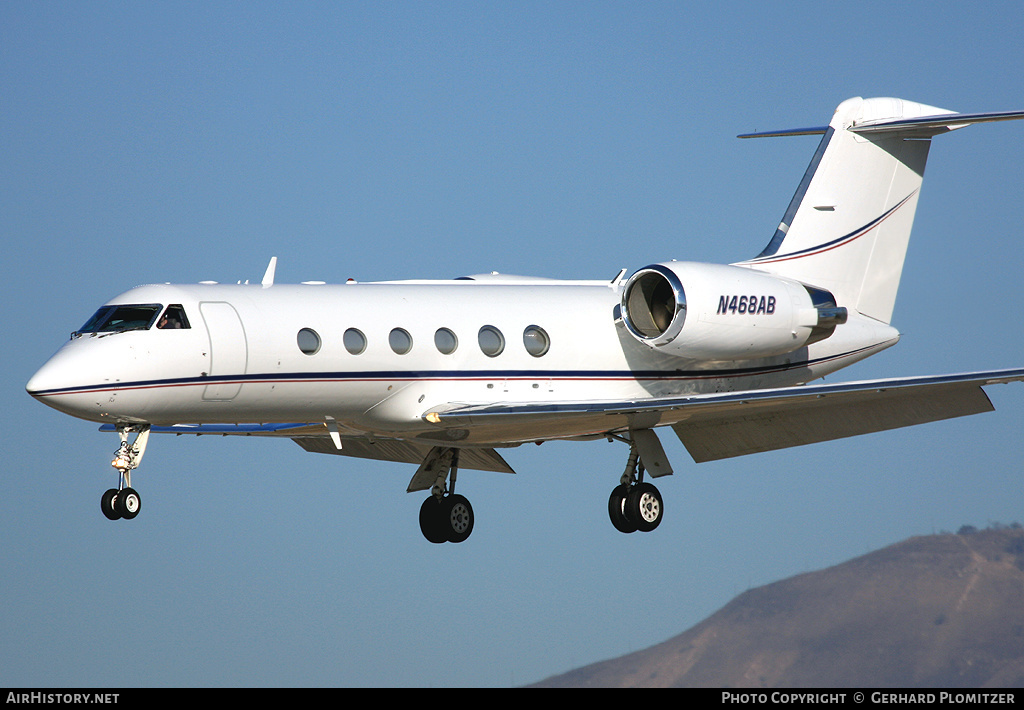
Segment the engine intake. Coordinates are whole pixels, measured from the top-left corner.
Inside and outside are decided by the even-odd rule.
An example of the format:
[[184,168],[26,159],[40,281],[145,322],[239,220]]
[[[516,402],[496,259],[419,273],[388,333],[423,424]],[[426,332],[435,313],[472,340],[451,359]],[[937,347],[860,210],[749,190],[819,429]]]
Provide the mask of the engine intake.
[[[623,293],[622,308],[623,318],[627,327],[634,336],[642,340],[660,339],[666,337],[670,340],[675,337],[685,321],[686,315],[686,303],[685,292],[682,285],[674,272],[659,265],[653,265],[640,270],[629,279]],[[668,336],[671,328],[672,334]]]
[[837,305],[830,292],[748,268],[686,262],[669,262],[644,267],[631,276],[624,286],[621,304],[622,319],[629,332],[642,343],[657,350],[680,357],[703,360],[735,360],[782,355],[828,337],[847,319],[847,310]]

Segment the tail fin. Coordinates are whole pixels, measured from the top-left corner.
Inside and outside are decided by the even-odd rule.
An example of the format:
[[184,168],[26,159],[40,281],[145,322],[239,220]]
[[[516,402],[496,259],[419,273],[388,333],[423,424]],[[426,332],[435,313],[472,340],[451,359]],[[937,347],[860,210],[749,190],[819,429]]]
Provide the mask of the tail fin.
[[741,137],[823,134],[823,137],[783,219],[767,247],[756,258],[737,264],[773,273],[831,291],[838,304],[888,324],[891,318],[932,136],[976,122],[1024,118],[1024,112],[960,114],[904,100],[885,98],[852,98],[839,105],[828,127],[750,134]]

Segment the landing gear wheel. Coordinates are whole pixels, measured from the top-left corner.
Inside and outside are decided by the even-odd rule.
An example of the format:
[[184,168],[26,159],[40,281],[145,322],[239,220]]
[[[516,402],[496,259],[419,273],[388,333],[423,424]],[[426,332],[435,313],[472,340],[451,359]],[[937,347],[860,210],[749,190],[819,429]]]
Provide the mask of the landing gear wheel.
[[101,502],[101,510],[106,518],[110,520],[119,520],[122,516],[117,509],[116,503],[119,492],[117,489],[109,489],[102,495]]
[[659,491],[653,484],[642,482],[635,485],[627,496],[624,511],[628,520],[636,525],[636,529],[642,532],[648,532],[654,530],[661,522],[663,515],[663,502]]
[[464,496],[452,494],[439,500],[435,495],[428,497],[421,506],[419,519],[421,531],[426,539],[434,544],[447,542],[458,543],[465,541],[470,535],[473,529],[475,520],[472,508],[469,502]]
[[445,530],[443,517],[444,509],[444,499],[440,500],[431,494],[422,504],[419,515],[419,521],[422,533],[429,542],[438,544],[447,542],[447,535]]
[[122,518],[127,519],[132,519],[136,517],[140,511],[141,505],[141,500],[139,494],[133,489],[129,487],[121,490],[118,494],[115,503],[115,508]]
[[459,543],[465,541],[470,535],[474,526],[474,516],[472,508],[468,500],[464,496],[453,494],[445,499],[441,506],[444,511],[443,521],[448,542]]
[[609,516],[614,527],[619,531],[623,533],[631,533],[637,531],[637,526],[628,519],[625,513],[625,506],[630,487],[624,484],[618,486],[613,490],[609,499]]

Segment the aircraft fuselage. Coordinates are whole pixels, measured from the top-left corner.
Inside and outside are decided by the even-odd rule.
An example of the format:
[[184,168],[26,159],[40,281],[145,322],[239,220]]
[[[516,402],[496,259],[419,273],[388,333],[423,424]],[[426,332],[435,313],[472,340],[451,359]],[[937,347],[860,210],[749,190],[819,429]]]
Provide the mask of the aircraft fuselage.
[[[439,430],[423,418],[433,407],[449,403],[536,402],[596,399],[631,399],[788,386],[818,378],[894,343],[898,333],[889,326],[852,320],[829,339],[778,357],[732,362],[689,360],[663,355],[630,336],[620,318],[621,283],[534,281],[498,283],[455,281],[280,285],[152,285],[135,288],[109,301],[106,305],[153,305],[155,317],[172,304],[183,308],[189,328],[161,329],[155,318],[146,328],[75,334],[31,380],[27,389],[42,402],[77,417],[111,424],[144,423],[150,424],[336,421],[346,434],[429,438]],[[552,431],[528,424],[519,432],[469,431],[462,444],[508,444],[537,439],[585,436],[591,431]]]

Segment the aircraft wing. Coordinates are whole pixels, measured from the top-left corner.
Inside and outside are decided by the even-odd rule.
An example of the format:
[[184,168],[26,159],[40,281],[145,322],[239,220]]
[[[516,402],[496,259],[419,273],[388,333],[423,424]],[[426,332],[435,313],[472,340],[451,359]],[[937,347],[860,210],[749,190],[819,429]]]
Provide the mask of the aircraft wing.
[[983,386],[1024,380],[1024,368],[948,375],[800,386],[785,388],[623,401],[585,401],[530,404],[453,405],[427,413],[424,419],[444,428],[489,429],[499,436],[502,431],[536,432],[536,440],[585,436],[670,425],[697,463],[853,436],[994,410]]
[[[306,451],[388,461],[419,464],[430,454],[433,445],[400,440],[380,439],[371,440],[364,437],[339,437],[340,449],[335,443],[324,422],[314,423],[291,423],[271,424],[257,423],[235,424],[181,424],[169,426],[151,426],[151,433],[164,433],[200,435],[285,437],[290,438]],[[460,468],[508,473],[515,472],[494,448],[467,448],[460,453]],[[100,431],[111,432],[116,431],[114,425],[101,425]]]
[[[292,437],[294,441],[307,451],[381,460],[419,464],[427,458],[434,446],[430,444],[423,444],[402,440],[392,440],[357,438],[348,438],[343,440],[343,449],[338,449],[329,437],[321,436]],[[508,473],[516,473],[494,448],[477,448],[467,447],[460,450],[459,468]]]

